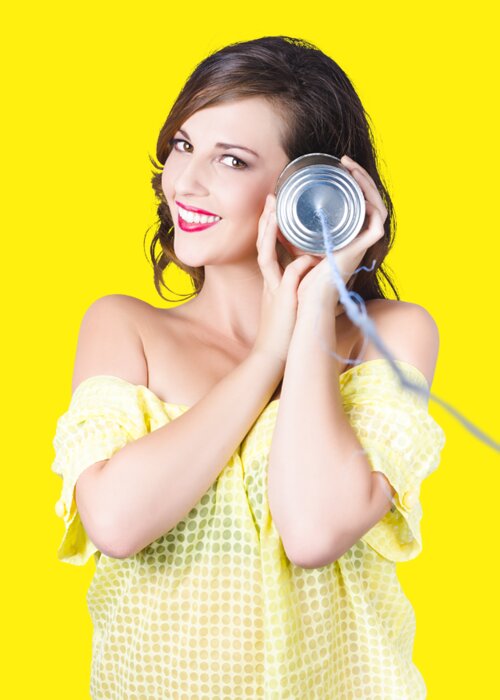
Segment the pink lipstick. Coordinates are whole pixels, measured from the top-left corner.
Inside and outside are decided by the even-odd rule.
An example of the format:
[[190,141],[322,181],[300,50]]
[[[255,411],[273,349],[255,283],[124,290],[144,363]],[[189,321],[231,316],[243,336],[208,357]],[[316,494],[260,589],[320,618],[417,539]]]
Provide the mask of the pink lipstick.
[[189,211],[203,215],[214,216],[218,216],[217,214],[201,209],[187,205],[181,203],[177,201],[174,202],[180,207],[188,211]]

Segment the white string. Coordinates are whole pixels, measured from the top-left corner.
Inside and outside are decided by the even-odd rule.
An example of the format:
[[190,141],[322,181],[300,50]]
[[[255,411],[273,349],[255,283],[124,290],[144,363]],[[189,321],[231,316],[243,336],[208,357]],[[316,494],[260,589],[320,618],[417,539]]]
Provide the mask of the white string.
[[[487,435],[453,407],[430,391],[428,387],[416,384],[403,375],[393,355],[385,345],[377,333],[375,325],[367,313],[365,303],[361,296],[355,292],[347,290],[344,284],[342,276],[338,269],[333,251],[333,245],[329,238],[329,229],[327,213],[322,209],[317,207],[315,215],[321,222],[324,245],[332,276],[332,283],[338,290],[340,303],[344,306],[347,315],[355,325],[359,327],[365,339],[363,351],[369,339],[387,360],[398,378],[401,386],[406,390],[415,392],[425,397],[426,401],[432,399],[437,402],[460,421],[466,429],[495,450],[500,453],[500,443]],[[328,349],[320,336],[322,345],[326,352],[339,360],[352,364],[360,364],[363,360],[352,360],[348,358],[343,358],[333,351]],[[316,331],[321,312],[319,308],[315,326]],[[353,274],[367,268],[361,267],[355,270]],[[373,259],[372,268],[376,261]],[[355,301],[359,302],[359,308]]]

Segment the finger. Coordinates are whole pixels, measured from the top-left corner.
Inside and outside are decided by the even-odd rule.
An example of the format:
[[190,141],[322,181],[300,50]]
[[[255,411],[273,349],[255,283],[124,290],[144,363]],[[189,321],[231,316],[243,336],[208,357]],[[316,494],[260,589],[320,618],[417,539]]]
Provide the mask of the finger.
[[373,185],[371,180],[360,171],[358,169],[354,169],[351,173],[361,187],[366,199],[378,209],[383,220],[387,217],[388,212],[377,188]]
[[357,162],[345,154],[341,159],[341,161],[349,170],[353,170],[354,168],[358,169],[370,180],[372,184],[376,187],[376,183],[366,169]]
[[267,226],[271,209],[271,201],[269,195],[266,200],[263,212],[259,221],[258,227],[257,248],[259,248],[261,241]]
[[366,204],[367,216],[367,227],[358,234],[353,241],[357,241],[357,244],[366,248],[370,247],[375,241],[380,239],[384,234],[383,219],[378,208],[368,201]]
[[263,228],[262,237],[260,243],[258,257],[258,262],[269,287],[273,289],[281,283],[282,274],[277,257],[276,244],[277,226],[275,210],[271,207],[265,226]]
[[369,202],[366,202],[366,215],[363,227],[357,234],[353,240],[346,246],[342,250],[350,249],[355,250],[364,245],[367,237],[371,236],[374,230],[374,229],[383,236],[384,231],[380,213],[376,207]]
[[378,207],[384,220],[387,217],[388,213],[375,181],[365,168],[345,154],[341,159],[341,162],[349,169],[350,173],[356,180],[369,200]]

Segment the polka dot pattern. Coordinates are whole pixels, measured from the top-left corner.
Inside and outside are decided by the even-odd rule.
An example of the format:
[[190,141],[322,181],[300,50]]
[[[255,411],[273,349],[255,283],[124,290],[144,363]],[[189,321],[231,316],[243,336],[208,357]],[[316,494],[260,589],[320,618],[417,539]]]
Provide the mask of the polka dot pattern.
[[[188,410],[187,406],[165,403],[146,387],[109,375],[97,375],[82,382],[75,390],[68,410],[58,419],[54,444],[56,456],[51,469],[62,477],[62,491],[55,510],[66,526],[57,555],[60,560],[82,566],[93,556],[97,566],[86,598],[94,628],[90,685],[92,700],[217,700],[226,699],[305,700],[419,700],[426,697],[425,682],[412,660],[416,616],[397,579],[396,562],[414,558],[421,550],[419,493],[421,481],[437,467],[445,433],[429,415],[424,398],[401,389],[386,360],[371,360],[348,369],[339,379],[344,409],[373,468],[383,472],[396,490],[393,508],[338,560],[318,569],[304,569],[288,561],[268,507],[266,481],[269,454],[279,399],[267,405],[212,486],[180,523],[132,557],[116,560],[98,551],[86,534],[75,505],[74,488],[78,476],[91,464],[110,457],[128,442],[158,428]],[[426,382],[417,367],[399,361],[400,367],[412,381]]]

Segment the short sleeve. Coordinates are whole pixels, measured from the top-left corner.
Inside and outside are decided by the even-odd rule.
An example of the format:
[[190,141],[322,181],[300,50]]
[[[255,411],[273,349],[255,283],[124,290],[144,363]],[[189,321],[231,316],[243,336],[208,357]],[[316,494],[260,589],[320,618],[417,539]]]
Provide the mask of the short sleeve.
[[[388,361],[381,358],[357,365],[348,373],[342,392],[345,412],[374,471],[382,472],[395,490],[392,509],[366,533],[361,539],[386,558],[395,562],[407,561],[416,557],[422,549],[421,527],[422,511],[420,500],[421,483],[439,466],[441,452],[446,441],[444,431],[428,413],[428,398],[402,385]],[[429,391],[424,375],[414,366],[402,361],[395,361],[405,378]]]
[[72,396],[68,410],[58,419],[53,444],[55,451],[55,458],[50,469],[62,478],[61,494],[55,505],[56,514],[64,521],[64,533],[57,554],[59,560],[75,565],[84,565],[97,550],[84,528],[77,510],[75,495],[75,486],[78,478],[86,468],[99,461],[110,458],[129,442],[137,439],[166,422],[167,416],[163,403],[145,386],[135,385],[112,375],[97,375],[88,378],[78,385]]

